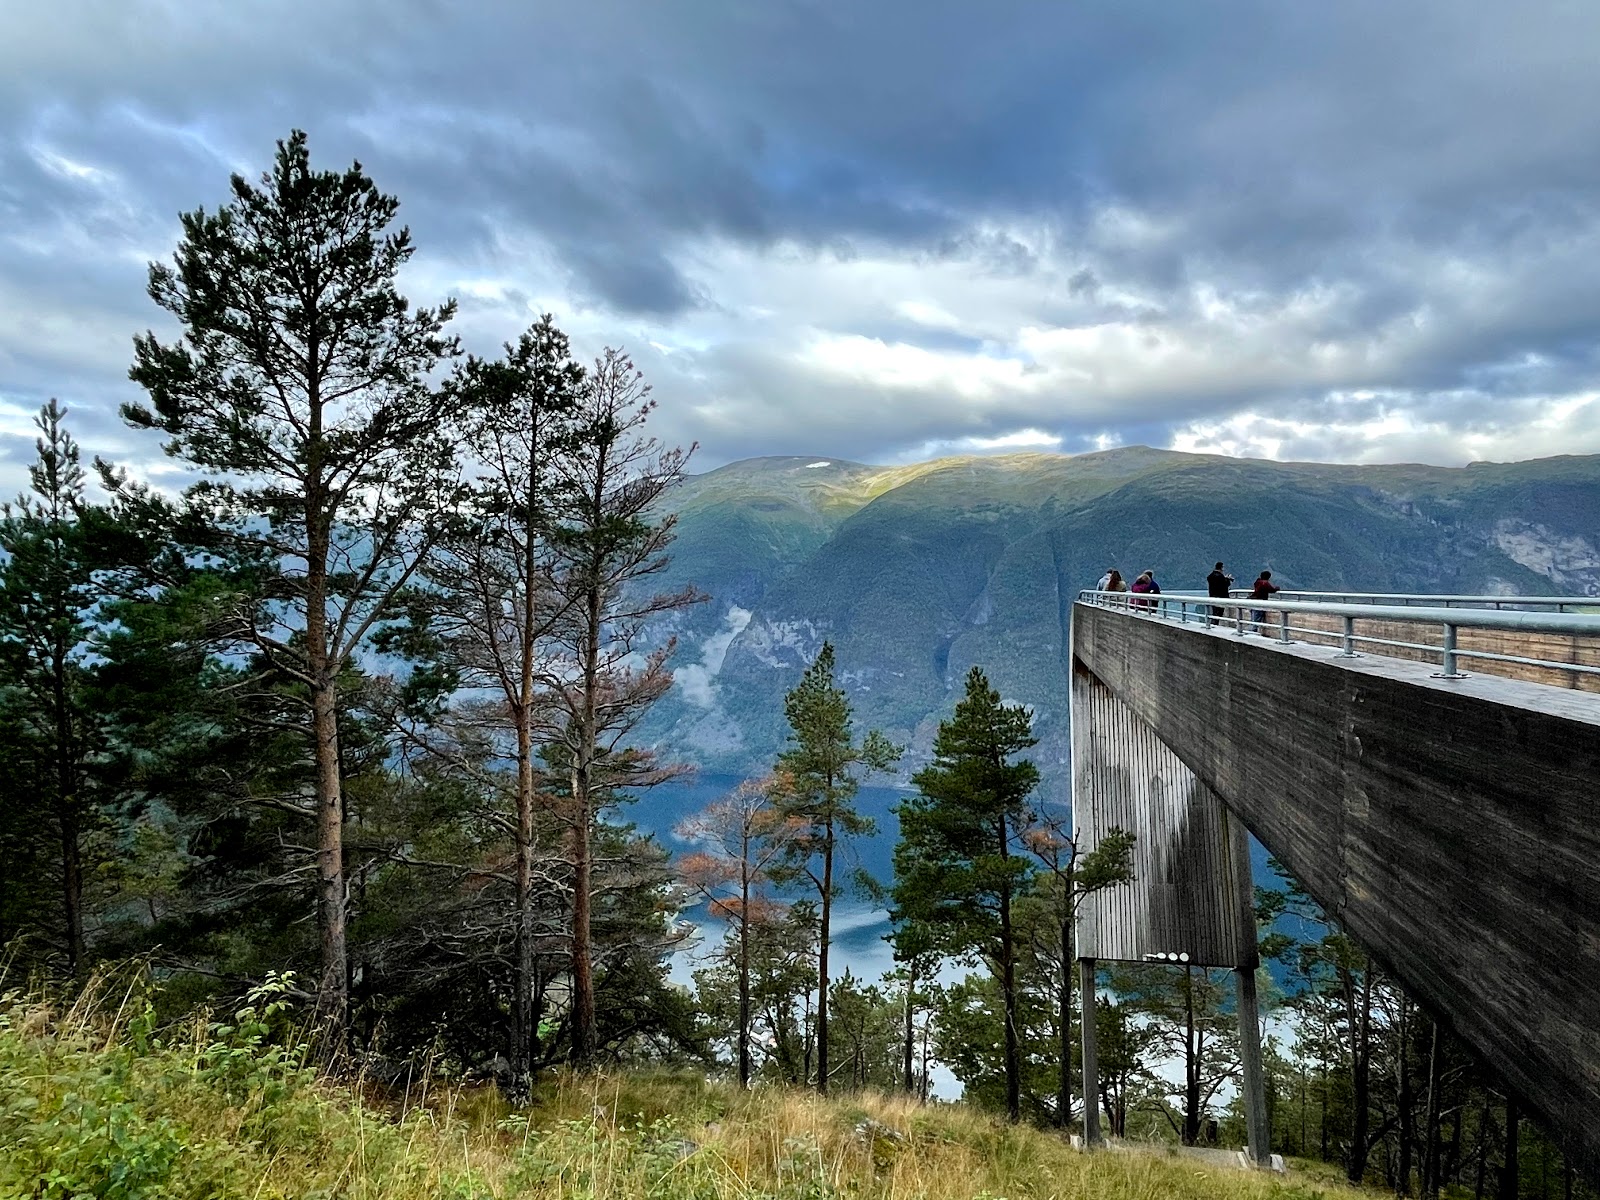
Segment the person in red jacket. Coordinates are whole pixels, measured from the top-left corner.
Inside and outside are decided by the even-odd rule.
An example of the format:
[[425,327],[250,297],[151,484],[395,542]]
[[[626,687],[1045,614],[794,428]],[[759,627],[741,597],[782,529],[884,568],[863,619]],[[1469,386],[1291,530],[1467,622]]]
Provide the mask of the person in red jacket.
[[[1263,570],[1255,581],[1250,596],[1250,600],[1270,600],[1272,595],[1280,590],[1278,586],[1271,582],[1271,570]],[[1252,616],[1257,628],[1263,636],[1270,636],[1270,631],[1266,628],[1267,610],[1252,610]]]
[[[1148,570],[1139,575],[1130,588],[1131,593],[1137,593],[1142,596],[1159,592],[1159,588],[1154,582],[1153,573]],[[1145,610],[1154,608],[1154,602],[1147,599],[1138,599],[1130,602],[1134,607]]]

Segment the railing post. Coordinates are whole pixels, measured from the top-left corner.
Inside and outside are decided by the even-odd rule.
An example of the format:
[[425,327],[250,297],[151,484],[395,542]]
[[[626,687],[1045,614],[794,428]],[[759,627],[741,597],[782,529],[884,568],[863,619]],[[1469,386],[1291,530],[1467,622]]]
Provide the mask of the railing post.
[[1237,636],[1244,636],[1244,631],[1243,608],[1235,608],[1234,613]]
[[1335,657],[1344,658],[1353,658],[1361,656],[1354,651],[1354,618],[1346,615],[1343,619],[1342,652]]
[[1291,642],[1289,623],[1290,613],[1285,611],[1279,613],[1280,619],[1280,641],[1285,644],[1290,644]]
[[1453,679],[1466,678],[1465,674],[1457,671],[1457,625],[1446,622],[1443,627],[1442,666],[1441,672],[1433,674],[1435,678]]

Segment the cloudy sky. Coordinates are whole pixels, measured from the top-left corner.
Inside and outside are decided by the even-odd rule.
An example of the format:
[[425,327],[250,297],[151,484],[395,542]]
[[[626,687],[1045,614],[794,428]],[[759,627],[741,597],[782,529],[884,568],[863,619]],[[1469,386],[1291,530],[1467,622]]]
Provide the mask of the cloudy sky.
[[320,166],[359,161],[401,204],[419,248],[404,285],[417,303],[458,296],[466,346],[486,354],[548,309],[585,354],[622,344],[656,385],[663,436],[701,443],[700,468],[756,454],[817,454],[883,463],[993,449],[1076,450],[1133,443],[1284,458],[1451,463],[1600,450],[1600,6],[1592,3],[1179,2],[1010,0],[503,0],[11,0],[0,39],[0,493],[14,493],[32,453],[28,418],[50,394],[66,401],[86,449],[157,471],[155,442],[119,426],[132,335],[163,320],[143,291],[147,261],[172,254],[181,211],[225,200],[229,172],[260,174],[277,138],[304,127]]

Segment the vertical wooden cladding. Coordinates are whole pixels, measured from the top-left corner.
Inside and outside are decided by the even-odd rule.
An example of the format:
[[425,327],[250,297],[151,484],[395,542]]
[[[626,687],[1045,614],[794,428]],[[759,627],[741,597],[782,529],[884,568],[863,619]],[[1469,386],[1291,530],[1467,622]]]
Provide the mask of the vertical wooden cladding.
[[[1434,1014],[1449,1023],[1547,1123],[1591,1174],[1600,1174],[1600,890],[1600,695],[1479,674],[1461,684],[1434,679],[1435,665],[1378,656],[1339,660],[1330,649],[1284,648],[1271,640],[1145,619],[1078,604],[1073,615],[1074,686],[1107,690],[1244,823],[1335,918]],[[1096,754],[1075,740],[1075,753]]]
[[1092,851],[1111,828],[1134,833],[1132,884],[1095,893],[1082,904],[1077,929],[1077,953],[1080,959],[1137,961],[1151,953],[1178,953],[1194,965],[1254,969],[1257,957],[1249,899],[1252,895],[1245,830],[1220,801],[1129,708],[1087,670],[1075,662],[1072,685],[1074,835],[1081,852]]

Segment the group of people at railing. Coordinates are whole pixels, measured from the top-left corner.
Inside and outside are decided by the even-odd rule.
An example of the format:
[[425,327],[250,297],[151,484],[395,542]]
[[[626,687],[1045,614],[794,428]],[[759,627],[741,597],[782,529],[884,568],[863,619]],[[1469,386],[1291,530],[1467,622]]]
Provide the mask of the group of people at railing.
[[[1109,568],[1097,583],[1097,591],[1132,594],[1128,602],[1131,608],[1153,610],[1158,602],[1148,597],[1162,593],[1152,570],[1143,571],[1130,586],[1117,568]],[[1226,571],[1224,562],[1218,561],[1206,577],[1207,597],[1215,599],[1230,599],[1234,577]],[[1263,569],[1255,581],[1247,599],[1265,601],[1281,589],[1272,580],[1271,570]],[[1264,635],[1268,635],[1266,610],[1251,610],[1252,625]],[[1211,624],[1218,624],[1224,615],[1224,607],[1213,605],[1211,609]]]
[[1118,593],[1130,593],[1139,598],[1129,600],[1131,607],[1145,609],[1153,609],[1156,602],[1145,597],[1161,594],[1161,588],[1155,579],[1153,570],[1143,571],[1130,586],[1117,568],[1110,568],[1103,574],[1097,585],[1097,590]]

